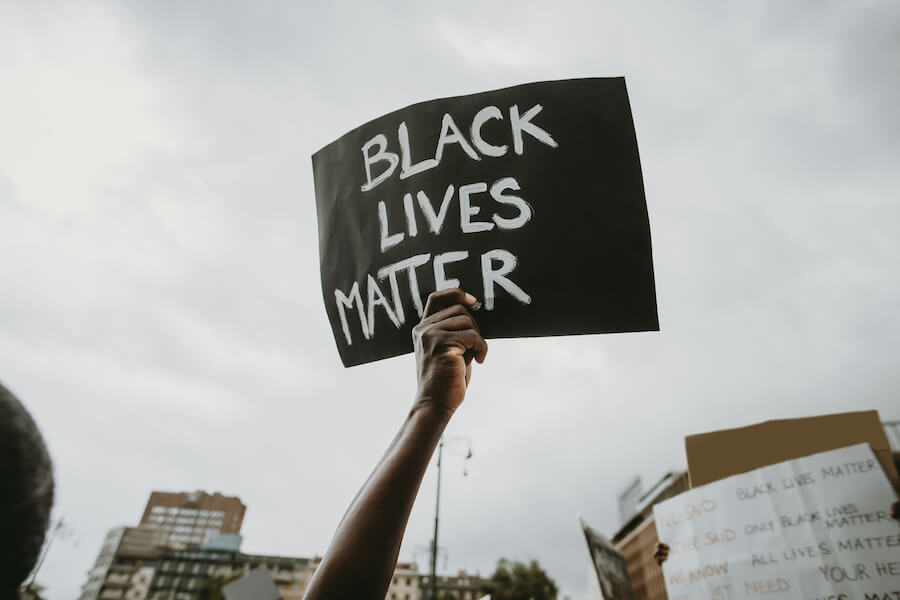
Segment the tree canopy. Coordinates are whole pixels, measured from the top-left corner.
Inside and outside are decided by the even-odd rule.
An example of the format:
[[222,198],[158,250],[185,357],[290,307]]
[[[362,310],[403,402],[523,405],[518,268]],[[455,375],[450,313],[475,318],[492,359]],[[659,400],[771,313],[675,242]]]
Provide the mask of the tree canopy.
[[228,576],[214,576],[207,578],[198,588],[196,600],[224,600],[224,594],[223,587],[234,580],[241,578],[244,574],[242,571]]
[[558,591],[555,583],[534,559],[527,564],[502,558],[498,562],[497,567],[490,579],[483,585],[482,592],[491,594],[491,600],[556,600]]

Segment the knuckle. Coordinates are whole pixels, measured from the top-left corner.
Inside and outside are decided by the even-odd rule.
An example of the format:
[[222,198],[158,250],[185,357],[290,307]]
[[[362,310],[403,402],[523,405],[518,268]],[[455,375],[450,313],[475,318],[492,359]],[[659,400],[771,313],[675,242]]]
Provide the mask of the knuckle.
[[454,304],[450,310],[450,316],[464,316],[468,315],[468,311],[460,304]]
[[423,327],[419,331],[418,335],[422,343],[428,346],[434,346],[437,339],[440,339],[440,330],[431,325]]

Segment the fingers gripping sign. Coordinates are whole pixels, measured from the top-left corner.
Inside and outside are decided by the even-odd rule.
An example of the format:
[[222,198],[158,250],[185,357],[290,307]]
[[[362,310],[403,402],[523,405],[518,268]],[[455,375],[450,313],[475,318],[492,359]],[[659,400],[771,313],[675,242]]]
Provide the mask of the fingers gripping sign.
[[488,346],[481,334],[477,323],[469,310],[477,304],[475,297],[456,288],[435,292],[429,295],[421,322],[412,330],[418,370],[418,383],[417,402],[432,403],[452,413],[462,403],[471,374],[472,360],[482,363],[486,357]]
[[668,545],[663,543],[659,543],[655,552],[654,557],[660,567],[667,560],[669,551],[670,549]]

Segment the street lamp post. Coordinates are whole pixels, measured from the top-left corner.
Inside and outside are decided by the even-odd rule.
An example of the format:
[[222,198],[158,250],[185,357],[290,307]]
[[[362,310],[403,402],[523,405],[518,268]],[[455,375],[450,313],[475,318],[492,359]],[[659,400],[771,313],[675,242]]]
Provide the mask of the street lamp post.
[[[439,443],[437,463],[437,486],[435,516],[434,533],[432,542],[431,563],[431,600],[437,600],[437,579],[436,570],[438,551],[439,511],[440,501],[441,477],[442,455],[445,441],[442,435]],[[464,457],[465,460],[469,460],[472,456],[471,445],[470,439],[466,437],[458,437],[447,440],[447,444],[459,441],[468,441],[468,450]],[[468,475],[464,467],[463,476]]]
[[444,442],[442,436],[439,445],[437,464],[437,491],[436,498],[435,519],[431,561],[431,600],[436,600],[437,596],[436,567],[437,563],[438,541],[439,510],[440,494],[441,472],[441,464]]

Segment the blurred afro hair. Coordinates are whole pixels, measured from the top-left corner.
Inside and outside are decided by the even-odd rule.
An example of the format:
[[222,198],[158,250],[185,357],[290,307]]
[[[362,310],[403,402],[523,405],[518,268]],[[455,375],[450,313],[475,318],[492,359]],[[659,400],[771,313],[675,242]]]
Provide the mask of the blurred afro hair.
[[49,522],[54,492],[52,465],[45,443],[31,415],[12,393],[0,383],[0,598],[16,597],[16,591],[32,570],[42,547]]

